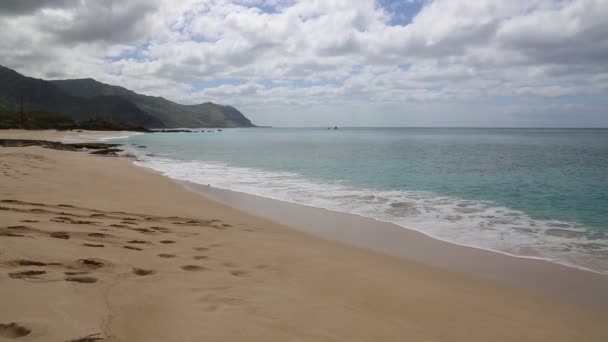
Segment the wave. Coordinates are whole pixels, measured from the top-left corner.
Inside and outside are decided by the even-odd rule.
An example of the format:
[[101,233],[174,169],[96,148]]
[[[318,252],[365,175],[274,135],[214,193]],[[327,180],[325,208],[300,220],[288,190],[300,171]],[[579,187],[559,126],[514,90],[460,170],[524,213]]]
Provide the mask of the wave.
[[97,131],[95,132],[88,132],[80,134],[73,136],[67,136],[60,140],[66,143],[71,143],[91,141],[105,141],[126,139],[135,136],[144,134],[140,132],[121,131],[117,132],[115,131],[111,131],[105,132]]
[[230,166],[220,162],[182,161],[165,156],[138,153],[137,165],[150,168],[174,179],[187,181],[303,205],[359,215],[396,224],[451,243],[495,251],[521,257],[540,258],[565,265],[608,274],[608,236],[573,222],[534,219],[524,212],[498,205],[490,201],[469,200],[419,191],[389,191],[354,187],[339,181],[328,182],[308,179],[299,174]]

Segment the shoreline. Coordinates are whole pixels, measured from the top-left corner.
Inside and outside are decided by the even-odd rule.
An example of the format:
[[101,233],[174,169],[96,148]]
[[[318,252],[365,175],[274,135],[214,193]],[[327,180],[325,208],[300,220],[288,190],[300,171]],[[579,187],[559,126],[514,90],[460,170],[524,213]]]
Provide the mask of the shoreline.
[[20,139],[43,140],[62,142],[71,142],[75,143],[80,142],[89,142],[102,141],[127,138],[131,136],[144,134],[140,132],[126,131],[93,131],[79,130],[68,131],[46,130],[33,130],[11,129],[6,129],[4,130],[0,130],[0,137],[8,139]]
[[[608,309],[608,274],[583,267],[541,257],[518,255],[482,247],[467,245],[441,239],[416,229],[366,216],[296,203],[202,184],[170,177],[157,170],[139,164],[133,159],[133,164],[143,169],[166,178],[206,198],[223,204],[252,215],[267,219],[321,238],[336,241],[360,248],[455,271],[497,282],[502,284],[532,291],[559,300],[598,309]],[[356,233],[339,228],[343,224],[355,224],[359,228]],[[320,216],[325,219],[309,223],[303,221]],[[441,256],[442,251],[446,251],[449,257]],[[365,234],[366,242],[361,238],[360,234]],[[279,210],[268,210],[268,208],[282,208]],[[424,248],[414,245],[418,243],[422,244]],[[440,252],[427,253],[436,249]],[[412,238],[417,242],[411,243]]]
[[[439,266],[359,248],[343,242],[315,237],[312,233],[229,206],[187,190],[174,180],[133,164],[131,159],[99,156],[33,147],[0,148],[3,180],[0,184],[0,281],[5,291],[0,292],[0,333],[28,332],[27,341],[61,341],[94,336],[113,341],[235,340],[264,341],[306,340],[338,342],[346,340],[423,341],[604,341],[608,336],[608,309],[576,305],[496,281]],[[318,209],[312,216],[296,208],[309,227],[323,231],[327,226],[314,220],[324,220]],[[435,243],[417,247],[442,254],[438,260],[446,260],[446,250]],[[256,199],[250,203],[283,212],[283,206],[275,207]],[[466,262],[487,261],[474,258]]]
[[[589,272],[600,275],[608,276],[608,273],[606,273],[588,268],[572,264],[568,264],[557,259],[553,259],[542,257],[523,255],[519,255],[484,247],[464,244],[437,237],[418,229],[402,225],[396,223],[358,214],[341,211],[298,203],[291,202],[229,189],[215,187],[194,182],[177,179],[165,176],[179,183],[184,183],[186,188],[196,188],[191,190],[197,192],[213,200],[234,206],[229,202],[221,199],[228,196],[215,194],[213,193],[217,191],[222,192],[235,193],[240,195],[249,196],[266,200],[297,206],[304,207],[316,210],[326,211],[342,215],[354,216],[364,220],[370,220],[382,225],[389,225],[394,226],[423,235],[426,237],[439,242],[477,250],[485,252],[489,252],[509,257],[516,258],[547,262],[547,263],[554,264],[575,270]],[[145,166],[139,166],[158,173],[163,174]],[[272,214],[267,217],[271,218]],[[192,183],[192,186],[187,185]]]
[[[404,228],[417,231],[442,241],[472,248],[483,249],[510,256],[544,260],[570,267],[608,275],[608,256],[605,252],[608,245],[608,237],[603,229],[601,211],[593,209],[593,201],[582,207],[578,206],[586,195],[582,192],[574,193],[572,198],[549,191],[543,195],[551,202],[552,195],[560,201],[553,209],[539,214],[537,208],[548,205],[537,201],[538,206],[520,201],[512,205],[500,202],[501,194],[492,197],[489,188],[482,191],[487,193],[485,199],[406,189],[395,186],[393,190],[372,185],[383,181],[371,179],[368,187],[362,173],[345,177],[323,174],[327,171],[307,162],[300,172],[284,165],[276,165],[273,156],[249,160],[247,155],[238,154],[234,157],[244,162],[230,162],[230,148],[224,149],[220,141],[210,140],[207,149],[203,148],[197,158],[196,148],[185,148],[188,152],[172,151],[175,146],[172,139],[167,140],[168,146],[155,139],[149,140],[148,136],[127,140],[150,145],[148,150],[137,150],[138,165],[151,168],[172,178],[297,204],[369,217],[382,222],[391,222]],[[421,179],[421,183],[430,182],[437,184],[451,180],[433,176],[431,180]],[[555,212],[557,208],[566,206],[564,217]],[[245,136],[228,139],[233,143],[249,137]],[[204,151],[211,153],[208,160]],[[289,160],[298,165],[297,160]],[[521,176],[522,181],[528,178]]]
[[188,189],[207,198],[235,208],[250,214],[274,221],[321,238],[348,244],[356,247],[423,263],[429,265],[494,281],[502,284],[533,291],[563,301],[595,308],[604,309],[608,308],[608,275],[594,271],[561,264],[546,259],[512,255],[487,249],[472,247],[441,240],[413,229],[363,216],[297,204],[225,189],[216,188],[187,181],[177,180],[167,177]]

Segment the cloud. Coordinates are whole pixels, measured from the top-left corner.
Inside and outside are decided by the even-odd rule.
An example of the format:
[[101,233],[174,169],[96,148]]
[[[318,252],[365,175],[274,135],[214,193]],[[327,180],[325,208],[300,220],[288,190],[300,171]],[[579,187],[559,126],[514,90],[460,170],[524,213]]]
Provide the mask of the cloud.
[[60,8],[70,6],[75,4],[78,2],[75,0],[3,0],[0,4],[0,16],[6,16],[19,15],[30,14],[39,10],[46,8]]
[[38,14],[38,31],[48,33],[60,44],[71,45],[81,43],[91,43],[102,42],[114,44],[134,41],[149,34],[146,20],[150,13],[156,11],[156,4],[149,1],[122,1],[112,0],[100,2],[82,2],[77,6],[68,10],[44,11]]
[[[567,98],[568,103],[585,104],[580,112],[599,123],[608,126],[608,118],[593,108],[601,108],[608,86],[608,0],[478,0],[350,0],[187,0],[178,2],[166,0],[112,1],[49,1],[8,1],[0,3],[0,63],[38,77],[90,77],[186,103],[213,101],[236,104],[264,120],[300,122],[290,105],[325,113],[342,112],[344,108],[367,108],[369,119],[362,112],[356,116],[363,122],[387,120],[384,110],[407,112],[406,108],[416,108],[422,115],[447,109],[443,120],[478,120],[485,122],[495,116],[495,122],[509,122],[503,107],[510,103],[519,103],[521,108],[537,108],[542,104]],[[490,117],[466,114],[476,108],[472,103],[484,103],[483,108],[493,113]],[[414,114],[403,114],[403,124],[408,124]],[[236,80],[225,85],[221,80]]]

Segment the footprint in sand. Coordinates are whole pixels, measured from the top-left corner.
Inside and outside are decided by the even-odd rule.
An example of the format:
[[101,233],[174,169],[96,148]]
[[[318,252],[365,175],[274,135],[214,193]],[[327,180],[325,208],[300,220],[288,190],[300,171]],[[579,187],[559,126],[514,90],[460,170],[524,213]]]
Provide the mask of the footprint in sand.
[[99,248],[101,248],[106,247],[102,244],[94,244],[84,243],[83,246],[92,247]]
[[247,303],[245,301],[239,298],[218,295],[212,294],[208,294],[199,299],[200,302],[207,304],[205,311],[216,311],[223,307],[236,306],[240,306]]
[[207,268],[197,265],[185,265],[181,267],[181,268],[186,271],[202,271],[206,269]]
[[0,337],[15,339],[29,335],[31,332],[31,330],[17,323],[14,322],[6,324],[0,324]]
[[155,233],[155,231],[147,228],[132,228],[126,227],[132,230],[141,232],[142,233]]
[[1,231],[0,236],[9,237],[26,237],[25,235],[16,233],[8,232],[2,232]]
[[49,221],[62,223],[71,222],[71,219],[66,217],[56,217],[52,219]]
[[143,250],[140,248],[135,247],[131,246],[123,246],[123,248],[132,250],[141,251]]
[[172,258],[176,257],[175,255],[171,254],[158,254],[159,257],[166,258]]
[[210,257],[206,256],[200,255],[198,256],[193,256],[193,259],[198,260],[208,259]]
[[82,283],[95,283],[99,280],[97,278],[88,276],[70,276],[65,278],[66,281]]
[[29,223],[36,223],[40,221],[35,220],[23,220],[20,222]]
[[238,277],[244,277],[248,275],[249,273],[247,271],[241,270],[234,270],[236,271],[231,271],[230,274],[231,274]]
[[100,337],[102,335],[98,333],[94,334],[88,335],[87,336],[80,338],[74,339],[67,342],[91,342],[104,341],[104,338]]
[[163,227],[153,226],[155,227],[150,227],[150,229],[164,233],[170,233],[171,231],[170,229]]
[[156,273],[156,271],[152,270],[143,269],[139,268],[135,268],[131,271],[136,275],[141,276],[151,275]]
[[210,249],[207,247],[195,247],[194,250],[199,251],[207,251]]
[[54,232],[50,233],[50,236],[54,238],[63,239],[69,239],[70,237],[69,233],[60,231],[58,232]]
[[176,242],[172,240],[163,240],[161,241],[160,242],[160,243],[165,244],[172,244]]
[[132,241],[128,241],[127,243],[134,244],[146,244],[150,243],[148,241],[140,240],[130,240]]
[[109,235],[102,233],[89,233],[88,236],[91,237],[101,238],[105,238],[109,237]]
[[19,230],[23,231],[30,230],[31,228],[27,226],[19,225],[15,226],[8,226],[7,229],[15,230]]
[[29,270],[25,271],[15,272],[9,273],[9,277],[16,279],[40,279],[40,278],[36,276],[42,275],[47,273],[46,271],[34,270]]
[[81,264],[95,269],[100,268],[104,266],[104,263],[101,261],[97,259],[92,258],[88,258],[86,259],[80,259],[77,261]]
[[99,224],[99,222],[91,221],[77,220],[73,220],[69,222],[73,224],[90,224],[92,225]]
[[59,266],[63,264],[59,263],[47,263],[38,261],[28,260],[16,260],[9,262],[9,264],[19,266]]

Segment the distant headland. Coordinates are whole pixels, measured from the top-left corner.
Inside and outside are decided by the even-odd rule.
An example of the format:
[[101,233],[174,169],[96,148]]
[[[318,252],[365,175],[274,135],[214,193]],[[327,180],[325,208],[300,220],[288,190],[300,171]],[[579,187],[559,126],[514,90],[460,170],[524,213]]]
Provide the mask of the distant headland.
[[0,66],[0,128],[80,128],[87,125],[105,127],[112,129],[118,128],[139,129],[162,128],[189,128],[212,127],[224,128],[237,127],[256,127],[240,111],[230,105],[221,105],[209,102],[193,105],[182,105],[160,97],[143,95],[122,87],[102,83],[90,78],[80,79],[49,81],[27,77],[11,69]]

